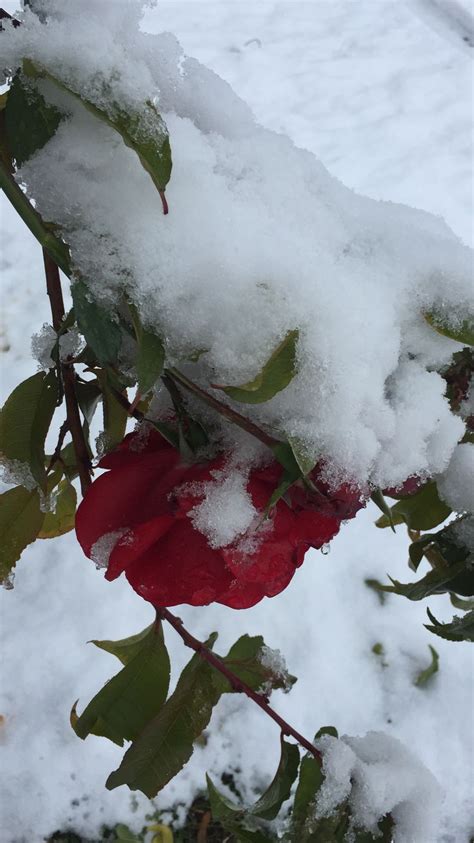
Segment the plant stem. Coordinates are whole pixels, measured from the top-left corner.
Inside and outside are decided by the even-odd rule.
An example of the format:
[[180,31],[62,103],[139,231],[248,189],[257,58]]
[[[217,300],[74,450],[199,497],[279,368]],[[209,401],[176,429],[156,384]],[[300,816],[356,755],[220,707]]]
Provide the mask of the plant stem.
[[186,389],[191,392],[214,409],[222,416],[226,418],[233,423],[245,430],[264,444],[271,448],[281,443],[280,441],[268,434],[248,419],[195,384],[175,368],[166,369],[166,374],[182,385]]
[[155,607],[158,619],[166,620],[180,636],[185,644],[193,650],[226,678],[234,691],[243,693],[255,703],[272,719],[280,726],[282,734],[292,737],[321,763],[322,755],[313,744],[301,735],[271,708],[266,697],[252,689],[227,667],[220,658],[210,651],[204,644],[189,633],[184,626],[182,620],[171,613],[168,609]]
[[[91,483],[90,471],[91,465],[88,449],[84,435],[75,389],[75,377],[74,366],[70,363],[65,362],[60,364],[60,368],[63,382],[68,426],[70,431],[77,463],[82,494],[85,495]],[[47,291],[50,301],[53,325],[54,329],[58,332],[65,315],[65,311],[58,266],[44,247],[43,254]]]

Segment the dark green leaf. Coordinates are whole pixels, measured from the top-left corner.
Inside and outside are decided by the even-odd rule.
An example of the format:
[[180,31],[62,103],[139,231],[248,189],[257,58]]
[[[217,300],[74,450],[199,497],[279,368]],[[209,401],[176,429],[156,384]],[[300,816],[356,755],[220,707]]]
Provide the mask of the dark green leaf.
[[414,684],[419,687],[424,686],[433,675],[438,672],[439,668],[439,656],[436,650],[430,645],[428,645],[431,653],[431,661],[428,667],[419,673],[416,678]]
[[235,836],[239,842],[246,843],[268,843],[272,840],[262,832],[258,830],[250,830],[246,828],[244,824],[245,816],[245,810],[237,806],[230,800],[217,790],[209,776],[206,776],[210,803],[213,819],[221,823],[225,829]]
[[[265,646],[263,636],[256,636],[242,635],[231,648],[228,653],[222,660],[227,667],[243,682],[248,685],[254,690],[287,689],[297,681],[296,677],[288,675],[284,676],[270,666],[264,665],[261,660],[262,648]],[[229,682],[221,675],[215,672],[214,680],[219,686],[222,692],[230,691]]]
[[337,739],[339,738],[337,727],[329,726],[322,726],[318,731],[315,736],[315,741],[326,735],[328,735]]
[[178,431],[169,425],[165,423],[155,420],[147,419],[148,422],[155,427],[162,436],[177,450],[179,450],[179,436]]
[[1,504],[0,509],[0,582],[6,582],[16,562],[20,557],[22,552],[26,546],[35,540],[45,517],[40,508],[40,498],[37,490],[29,491],[22,486],[17,486],[0,495]]
[[55,501],[54,510],[45,514],[43,523],[41,529],[38,534],[38,538],[43,539],[52,538],[66,533],[70,531],[74,528],[77,499],[76,491],[67,478],[59,484],[57,494]]
[[13,176],[14,164],[7,142],[5,126],[5,108],[0,113],[0,187],[4,192],[9,201],[41,245],[50,255],[61,269],[69,276],[70,273],[69,248],[55,233],[55,227],[44,220],[33,206]]
[[127,638],[114,641],[110,640],[92,640],[91,643],[109,653],[117,657],[123,665],[127,665],[141,650],[152,632],[154,627],[154,623],[138,633]]
[[435,534],[425,534],[425,535],[413,542],[409,547],[410,566],[415,572],[418,568],[420,563],[424,556],[426,547],[433,541]]
[[304,843],[317,839],[312,837],[308,821],[314,815],[314,801],[324,779],[321,766],[317,759],[308,753],[302,758],[298,785],[295,794],[290,828],[288,836],[288,843],[292,841],[300,841]]
[[[410,529],[419,530],[429,530],[440,524],[451,514],[451,510],[439,497],[437,487],[433,480],[426,484],[416,493],[400,500],[391,508],[391,512],[393,524],[406,523]],[[384,515],[376,521],[378,527],[384,527],[391,526],[389,517]]]
[[221,389],[234,400],[250,404],[266,402],[272,398],[290,383],[296,372],[296,348],[299,334],[298,330],[291,330],[275,350],[263,368],[253,380],[240,386],[219,386],[214,388]]
[[282,804],[289,798],[292,786],[297,776],[299,764],[299,751],[297,745],[288,743],[281,735],[281,755],[279,765],[274,778],[268,789],[250,810],[250,813],[263,819],[270,820],[274,819],[278,814]]
[[26,83],[18,73],[14,78],[9,90],[5,111],[5,124],[8,146],[17,167],[21,167],[33,154],[44,146],[54,135],[63,116],[57,108],[47,103],[34,85]]
[[93,699],[74,723],[73,727],[77,735],[83,739],[90,734],[103,735],[121,746],[124,740],[135,740],[161,709],[166,699],[169,685],[170,666],[168,654],[164,642],[161,624],[159,623],[149,628],[146,635],[141,638],[141,645],[119,673],[110,680]]
[[388,520],[388,523],[391,528],[394,533],[396,528],[394,526],[391,507],[389,507],[381,490],[377,488],[371,495],[371,499],[377,506]]
[[474,317],[471,316],[455,325],[449,323],[447,319],[433,312],[424,314],[425,320],[439,333],[460,343],[465,346],[474,346]]
[[15,389],[7,400],[0,414],[0,454],[5,461],[17,461],[28,468],[33,478],[44,491],[46,491],[46,480],[44,442],[55,410],[58,394],[58,384],[54,370],[47,373],[39,372],[23,382]]
[[163,345],[161,339],[152,332],[143,327],[137,308],[129,302],[129,307],[131,312],[138,348],[136,366],[138,378],[138,389],[141,395],[145,395],[153,387],[163,370],[165,354]]
[[114,364],[117,360],[121,345],[121,331],[119,323],[111,314],[110,310],[103,307],[96,302],[84,281],[78,280],[72,285],[71,290],[78,327],[85,338],[87,343],[93,351],[99,363],[104,364]]
[[452,605],[456,608],[466,612],[467,611],[474,610],[474,599],[465,599],[459,598],[456,594],[450,593],[449,597]]
[[121,443],[124,437],[129,416],[125,408],[116,397],[117,390],[113,382],[113,374],[108,370],[103,370],[97,374],[102,393],[104,432],[105,436],[102,444],[106,452],[113,450],[117,445]]
[[393,592],[404,596],[411,600],[420,600],[433,594],[440,593],[449,590],[451,582],[460,574],[464,573],[466,569],[466,562],[463,560],[450,567],[446,566],[433,569],[426,574],[423,578],[415,582],[403,584],[391,578],[392,586],[380,586],[380,589],[386,592]]
[[265,508],[265,515],[269,514],[278,501],[284,497],[286,493],[296,481],[289,473],[285,471],[279,484],[273,492],[268,501]]
[[428,608],[427,612],[433,625],[425,625],[428,630],[442,638],[451,641],[474,641],[474,611],[470,611],[462,617],[454,616],[450,623],[440,623],[432,614]]
[[303,476],[301,469],[296,458],[293,450],[290,444],[286,442],[281,442],[271,448],[277,460],[284,468],[289,478],[294,478],[295,481]]
[[[124,143],[136,153],[143,167],[150,175],[154,184],[160,192],[164,191],[170,178],[172,165],[170,144],[166,124],[151,101],[144,102],[139,112],[126,111],[112,100],[108,101],[106,110],[99,108],[85,97],[83,93],[78,93],[46,70],[34,65],[30,60],[24,60],[23,67],[24,73],[30,77],[36,78],[40,77],[48,79],[60,89],[81,102],[90,113],[110,126],[120,134]],[[107,96],[107,90],[103,90],[104,96]]]
[[76,392],[77,400],[85,421],[90,426],[98,404],[102,396],[102,393],[97,379],[93,379],[86,382],[80,381],[76,381]]
[[[209,722],[213,708],[219,700],[220,694],[212,680],[213,668],[196,653],[183,670],[175,690],[155,717],[147,725],[126,753],[119,768],[109,776],[106,785],[109,790],[124,784],[132,790],[140,790],[150,798],[154,797],[179,771],[192,755],[194,741],[203,731]],[[206,643],[206,647],[212,647],[216,637],[215,632]]]

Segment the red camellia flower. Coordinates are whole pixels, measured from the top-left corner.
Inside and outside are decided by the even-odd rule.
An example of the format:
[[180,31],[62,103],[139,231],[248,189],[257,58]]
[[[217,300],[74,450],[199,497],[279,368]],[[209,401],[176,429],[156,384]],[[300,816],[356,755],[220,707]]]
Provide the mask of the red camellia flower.
[[[280,499],[273,508],[269,518],[263,518],[269,499],[280,481],[283,469],[275,460],[263,468],[250,470],[246,491],[261,519],[252,533],[223,547],[213,547],[193,523],[192,512],[205,499],[205,488],[224,468],[226,460],[222,455],[208,462],[184,463],[180,454],[153,428],[145,439],[141,432],[129,434],[118,448],[100,461],[99,466],[110,470],[92,484],[77,512],[76,523],[77,537],[86,555],[107,567],[106,578],[112,581],[123,572],[136,592],[156,606],[172,606],[178,604],[205,605],[215,601],[234,608],[246,608],[254,605],[265,596],[274,596],[286,588],[309,547],[320,548],[338,532],[341,519],[348,517],[347,490],[342,489],[340,501],[335,494],[331,501],[320,492],[321,500],[312,501],[305,490],[294,488],[286,502]],[[350,498],[352,515],[355,508],[355,497],[352,491]]]

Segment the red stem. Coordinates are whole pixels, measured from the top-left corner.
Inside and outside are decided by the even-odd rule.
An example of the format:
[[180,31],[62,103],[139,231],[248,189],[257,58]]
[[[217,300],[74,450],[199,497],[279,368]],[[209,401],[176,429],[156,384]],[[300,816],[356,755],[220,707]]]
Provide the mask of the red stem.
[[167,608],[155,608],[159,618],[168,622],[180,636],[185,644],[193,650],[226,678],[234,691],[243,693],[257,705],[272,719],[278,724],[283,734],[292,737],[322,764],[322,755],[315,746],[300,734],[272,709],[264,695],[253,690],[226,666],[221,659],[209,650],[204,644],[189,633],[185,628],[181,619],[172,614]]

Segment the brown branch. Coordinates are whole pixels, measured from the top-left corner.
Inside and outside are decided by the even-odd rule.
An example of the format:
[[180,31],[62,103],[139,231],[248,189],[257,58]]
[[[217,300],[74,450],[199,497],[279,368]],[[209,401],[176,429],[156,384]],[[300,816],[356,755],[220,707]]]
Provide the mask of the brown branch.
[[193,650],[226,678],[234,691],[243,693],[257,705],[272,719],[278,724],[283,735],[291,736],[322,764],[322,755],[315,746],[300,734],[272,709],[265,695],[256,692],[245,683],[223,663],[223,661],[186,630],[181,619],[172,614],[168,609],[155,607],[158,618],[165,620],[171,625],[180,636],[185,644]]
[[[60,368],[64,389],[68,427],[70,431],[77,463],[82,494],[85,495],[91,483],[91,464],[87,444],[84,436],[75,389],[75,374],[73,365],[67,362],[60,363]],[[43,254],[47,292],[50,300],[53,328],[58,332],[65,315],[65,311],[58,266],[52,259],[47,251],[43,247]]]
[[271,448],[281,443],[280,441],[268,434],[248,419],[219,400],[191,381],[184,375],[175,368],[167,369],[165,373],[214,409],[222,416],[228,419],[231,423],[235,424],[245,430],[264,444]]

